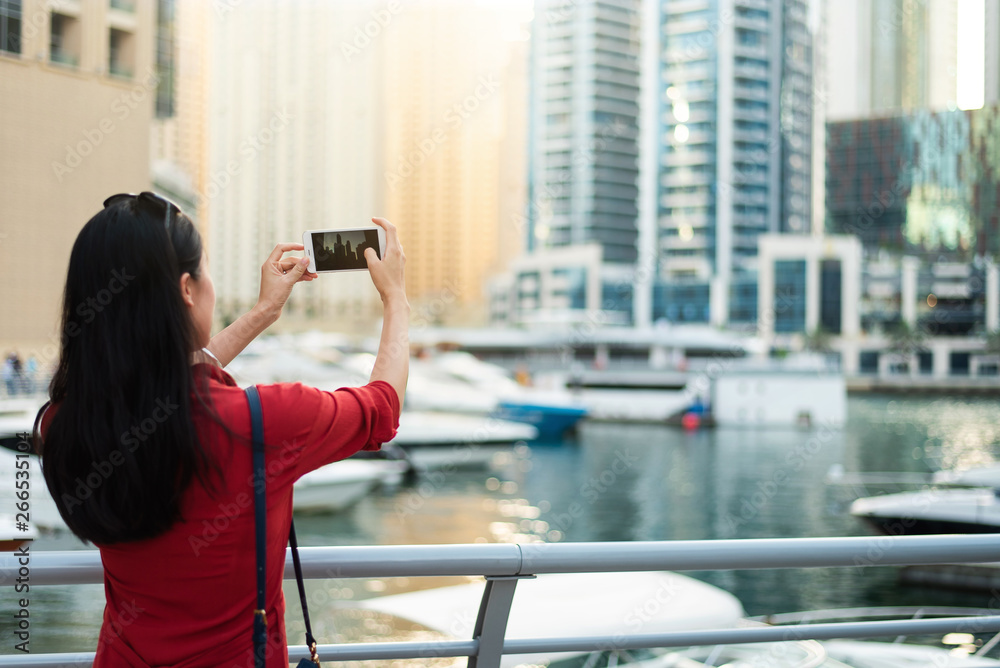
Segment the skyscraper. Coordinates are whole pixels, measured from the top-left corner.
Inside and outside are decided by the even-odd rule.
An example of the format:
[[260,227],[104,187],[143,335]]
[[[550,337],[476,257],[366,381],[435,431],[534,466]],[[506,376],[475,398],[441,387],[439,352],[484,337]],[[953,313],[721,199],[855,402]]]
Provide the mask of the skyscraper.
[[[254,304],[261,261],[277,241],[298,241],[305,229],[344,228],[369,225],[371,216],[387,216],[397,227],[407,255],[407,288],[416,319],[430,321],[480,317],[483,278],[509,251],[511,238],[519,235],[509,210],[523,211],[523,189],[516,187],[524,168],[524,108],[521,74],[526,53],[524,3],[469,3],[462,0],[436,0],[412,4],[395,0],[339,0],[289,3],[281,0],[254,0],[205,8],[210,16],[211,64],[205,81],[212,81],[206,104],[211,131],[206,168],[194,182],[209,234],[211,258],[217,270],[218,313],[228,320]],[[365,331],[381,314],[381,304],[367,274],[330,275],[295,290],[282,323],[287,326],[326,314],[337,314],[337,320],[301,323]]]
[[[384,106],[379,85],[382,50],[378,44],[389,39],[395,15],[378,2],[328,2],[288,3],[277,0],[248,0],[239,4],[213,3],[210,20],[211,58],[209,78],[212,83],[206,106],[211,130],[207,144],[207,169],[198,198],[207,214],[209,250],[217,293],[217,312],[223,320],[233,320],[256,303],[261,264],[277,242],[300,242],[304,230],[366,226],[383,211],[382,148]],[[331,274],[296,288],[281,318],[285,326],[316,316],[313,326],[363,329],[381,314],[379,299],[366,273]]]
[[867,116],[880,112],[927,108],[938,110],[954,109],[957,101],[957,0],[826,0],[825,10],[829,34],[851,37],[829,41],[826,72],[830,91],[838,92],[827,101],[828,120],[842,120]]
[[[530,309],[550,310],[554,319],[577,319],[597,303],[606,322],[630,322],[643,327],[656,320],[717,324],[754,321],[757,316],[756,269],[757,236],[769,232],[809,233],[812,213],[813,51],[809,0],[633,0],[566,2],[541,2],[533,26],[530,194],[527,237],[529,251],[539,257],[496,284],[494,319],[527,322]],[[601,265],[595,270],[590,246],[600,247]],[[550,265],[544,264],[544,253],[553,249]],[[579,248],[576,258],[566,248]]]
[[756,260],[758,235],[770,232],[808,233],[811,213],[812,45],[807,0],[732,0],[728,2],[661,0],[661,132],[657,236],[660,261],[653,291],[652,318],[680,322],[710,322],[717,325],[756,320]]
[[[538,3],[532,28],[529,193],[526,243],[531,252],[596,242],[601,245],[605,270],[633,266],[637,258],[637,237],[639,74],[639,26],[640,0],[547,0]],[[622,308],[631,309],[631,298],[617,299],[618,295],[607,295]]]
[[382,70],[374,85],[380,88],[383,104],[381,187],[384,191],[385,213],[397,226],[407,255],[407,288],[417,321],[465,324],[482,322],[483,282],[488,274],[496,271],[511,238],[521,234],[508,212],[523,210],[523,189],[512,185],[523,180],[525,144],[524,72],[527,53],[527,5],[519,1],[471,3],[466,0],[423,0],[418,3],[405,3],[377,47],[383,52]]

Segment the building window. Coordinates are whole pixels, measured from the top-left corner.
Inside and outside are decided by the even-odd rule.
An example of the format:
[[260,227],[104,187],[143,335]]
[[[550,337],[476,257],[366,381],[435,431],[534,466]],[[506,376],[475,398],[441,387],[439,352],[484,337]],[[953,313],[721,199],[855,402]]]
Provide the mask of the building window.
[[775,331],[781,333],[805,332],[806,270],[806,260],[777,260],[775,264],[774,295],[773,300]]
[[22,8],[21,0],[0,0],[0,51],[16,54],[21,54],[21,30]]
[[174,113],[175,43],[175,0],[157,0],[156,65],[158,80],[155,106],[156,116],[160,118],[172,117]]
[[135,36],[130,32],[112,28],[109,32],[109,60],[108,67],[109,73],[113,76],[125,78],[132,78],[134,73],[135,46]]
[[917,352],[919,374],[928,375],[933,374],[933,353],[928,351]]
[[76,18],[58,13],[52,13],[50,24],[50,61],[75,67],[79,64],[81,37],[80,21]]
[[950,371],[951,375],[967,376],[970,372],[970,353],[966,352],[950,352]]
[[823,260],[821,264],[820,287],[820,327],[825,331],[832,334],[841,334],[842,292],[842,269],[840,260]]
[[877,374],[879,365],[879,351],[861,351],[859,357],[859,370],[861,374]]
[[606,311],[611,311],[624,314],[627,321],[631,322],[632,318],[633,302],[633,287],[631,283],[617,282],[604,282],[602,286],[602,309]]
[[708,284],[702,283],[688,283],[678,282],[662,283],[658,282],[654,285],[653,302],[653,320],[666,320],[672,322],[685,322],[708,323],[710,318],[710,293]]
[[730,322],[754,322],[757,318],[757,303],[758,295],[756,282],[733,282],[730,288],[730,311],[729,316]]
[[566,296],[570,309],[586,309],[586,301],[587,273],[585,268],[579,267],[568,267],[553,269],[553,276],[557,278],[562,287],[552,292],[557,295]]

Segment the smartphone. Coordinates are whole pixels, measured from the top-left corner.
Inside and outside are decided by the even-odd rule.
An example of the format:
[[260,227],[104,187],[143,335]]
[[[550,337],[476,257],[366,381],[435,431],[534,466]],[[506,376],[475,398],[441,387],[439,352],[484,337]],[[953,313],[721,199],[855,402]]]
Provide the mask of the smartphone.
[[316,273],[346,271],[367,270],[368,266],[363,252],[370,247],[374,248],[378,258],[382,259],[386,242],[384,229],[376,227],[315,230],[308,230],[303,233],[303,245],[309,261],[308,271]]

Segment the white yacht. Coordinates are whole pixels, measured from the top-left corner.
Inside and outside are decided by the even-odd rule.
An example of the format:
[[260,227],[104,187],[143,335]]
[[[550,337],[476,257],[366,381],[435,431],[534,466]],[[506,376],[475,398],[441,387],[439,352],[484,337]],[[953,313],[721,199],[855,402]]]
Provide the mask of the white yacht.
[[932,488],[923,490],[860,498],[850,505],[850,515],[860,518],[877,530],[891,535],[906,534],[969,533],[994,533],[1000,531],[1000,489],[989,488],[951,489]]

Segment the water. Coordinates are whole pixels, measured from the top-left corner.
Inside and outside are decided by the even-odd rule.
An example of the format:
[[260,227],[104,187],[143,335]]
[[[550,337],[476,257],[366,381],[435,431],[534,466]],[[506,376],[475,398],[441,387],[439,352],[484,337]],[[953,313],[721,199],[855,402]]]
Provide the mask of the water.
[[[302,517],[296,521],[301,545],[332,545],[555,541],[616,541],[869,535],[870,531],[845,511],[854,497],[893,489],[825,484],[830,466],[841,465],[846,472],[929,472],[937,469],[986,465],[1000,460],[1000,401],[971,398],[914,398],[872,396],[849,399],[849,421],[845,429],[720,429],[691,432],[650,425],[587,424],[573,442],[517,448],[500,456],[491,470],[455,471],[425,478],[410,486],[374,493],[345,514]],[[955,605],[985,607],[991,603],[989,593],[900,586],[894,567],[706,572],[691,573],[737,595],[750,615],[819,608],[874,605]],[[414,625],[350,607],[356,599],[470,580],[465,578],[391,579],[385,581],[347,580],[306,581],[316,634],[322,642],[428,638],[437,636]],[[93,650],[103,607],[102,586],[33,587],[30,606],[32,652]],[[302,624],[293,582],[285,582],[290,642],[300,645]],[[32,549],[84,549],[74,538],[48,536],[38,540]],[[17,599],[9,585],[0,587],[0,607],[13,610]],[[0,616],[0,638],[12,638],[14,627],[9,616]],[[0,653],[14,651],[12,641],[0,644]]]

